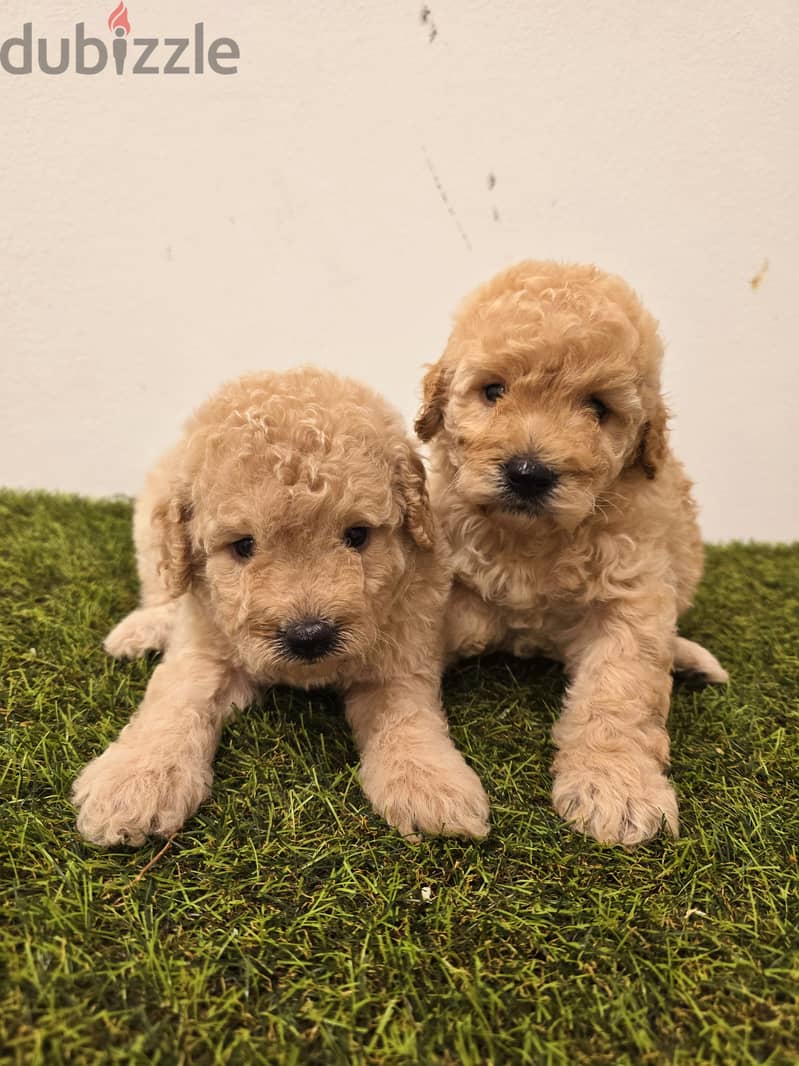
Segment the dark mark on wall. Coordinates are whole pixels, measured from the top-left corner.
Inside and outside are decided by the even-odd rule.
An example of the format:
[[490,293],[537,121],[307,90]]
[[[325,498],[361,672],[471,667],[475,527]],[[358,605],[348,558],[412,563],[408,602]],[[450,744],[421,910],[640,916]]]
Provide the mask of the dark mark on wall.
[[769,269],[769,263],[768,259],[764,259],[760,269],[750,280],[750,285],[753,291],[757,291],[757,290],[763,281]]
[[[487,179],[487,187],[490,193],[495,189],[497,181],[496,176],[493,172],[489,172]],[[497,207],[492,207],[492,217],[495,223],[500,223],[500,215]]]
[[430,8],[425,5],[421,10],[420,17],[421,23],[428,28],[428,37],[430,44],[434,41],[438,34],[437,26],[433,20]]
[[422,145],[422,150],[426,164],[442,201],[456,226],[468,250],[472,251],[472,244],[457,215],[435,170],[429,155],[424,145]]

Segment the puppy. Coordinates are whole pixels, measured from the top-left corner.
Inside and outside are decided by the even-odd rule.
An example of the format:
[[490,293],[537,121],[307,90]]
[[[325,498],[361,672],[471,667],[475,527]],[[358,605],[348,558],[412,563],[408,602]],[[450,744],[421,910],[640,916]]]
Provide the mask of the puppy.
[[540,654],[562,660],[570,680],[562,716],[554,728],[553,804],[562,817],[599,841],[632,844],[656,835],[664,817],[671,833],[679,831],[676,793],[664,774],[670,756],[667,728],[672,669],[687,670],[719,684],[728,677],[711,653],[677,635],[677,618],[690,604],[702,571],[703,554],[690,482],[669,447],[666,412],[660,389],[661,344],[656,323],[624,282],[593,267],[528,261],[506,270],[468,297],[458,313],[444,356],[425,375],[423,406],[415,426],[422,441],[431,442],[431,496],[450,546],[456,575],[447,613],[447,645],[450,655],[474,655],[496,647],[524,656]]
[[224,722],[264,685],[336,686],[344,692],[348,720],[361,756],[360,781],[374,808],[405,836],[419,832],[481,837],[488,832],[488,802],[480,782],[451,742],[440,700],[441,626],[449,582],[427,496],[423,465],[405,435],[398,414],[366,387],[319,370],[248,375],[222,388],[190,420],[178,445],[155,467],[135,508],[134,531],[142,593],[140,606],[109,634],[105,646],[113,656],[138,656],[149,650],[165,650],[140,706],[114,743],[82,771],[73,788],[80,833],[98,845],[141,844],[149,834],[172,835],[210,794],[213,758]]

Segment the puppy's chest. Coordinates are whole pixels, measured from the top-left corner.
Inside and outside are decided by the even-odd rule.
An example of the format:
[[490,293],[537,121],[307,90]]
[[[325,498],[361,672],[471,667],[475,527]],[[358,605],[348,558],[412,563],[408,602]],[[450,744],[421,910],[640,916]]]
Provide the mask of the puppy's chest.
[[568,559],[549,556],[502,559],[490,559],[484,555],[477,559],[471,552],[455,553],[454,559],[456,572],[461,581],[494,607],[500,609],[514,626],[545,627],[548,615],[570,613],[570,608],[578,606],[582,584],[576,568],[570,565]]
[[[571,582],[555,571],[551,563],[525,561],[527,565],[517,565],[510,569],[496,563],[480,567],[456,568],[456,574],[461,583],[479,598],[483,605],[478,611],[478,618],[488,610],[489,626],[477,625],[481,636],[475,647],[501,647],[520,657],[544,655],[557,659],[563,658],[564,642],[585,617],[586,606],[570,587]],[[466,641],[465,645],[474,653],[473,645]]]

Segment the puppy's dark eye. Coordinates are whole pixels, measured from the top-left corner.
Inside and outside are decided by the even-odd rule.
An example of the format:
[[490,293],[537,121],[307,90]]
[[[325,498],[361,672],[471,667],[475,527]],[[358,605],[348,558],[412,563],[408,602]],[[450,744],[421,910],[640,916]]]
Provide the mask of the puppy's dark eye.
[[360,551],[365,547],[369,539],[370,531],[368,527],[363,526],[349,527],[343,535],[344,544],[349,548]]
[[485,386],[483,391],[486,400],[491,404],[495,404],[506,391],[506,387],[503,383],[497,382],[492,382]]
[[252,557],[254,551],[255,543],[253,538],[248,536],[231,543],[230,548],[237,557],[241,559],[248,559]]
[[610,414],[610,410],[604,402],[596,396],[591,396],[587,402],[589,407],[591,408],[600,424],[606,421]]

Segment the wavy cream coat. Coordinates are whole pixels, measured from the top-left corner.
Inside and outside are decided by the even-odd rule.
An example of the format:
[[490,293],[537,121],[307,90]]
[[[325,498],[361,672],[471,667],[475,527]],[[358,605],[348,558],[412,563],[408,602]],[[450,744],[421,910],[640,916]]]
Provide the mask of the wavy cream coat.
[[[446,617],[449,655],[475,655],[492,648],[554,657],[565,663],[569,684],[562,714],[552,733],[555,744],[553,802],[560,815],[601,841],[634,843],[656,834],[663,818],[674,833],[678,831],[678,808],[673,786],[664,774],[669,758],[667,720],[673,668],[690,670],[718,682],[727,675],[707,651],[677,636],[677,618],[690,604],[702,571],[702,547],[689,480],[670,447],[659,376],[663,349],[655,322],[624,282],[593,267],[526,261],[500,274],[470,296],[460,308],[445,352],[424,379],[424,403],[415,427],[422,440],[431,442],[431,496],[450,548],[456,577]],[[526,514],[508,508],[502,465],[519,455],[534,457],[557,477],[553,490]]]
[[[82,771],[73,788],[80,832],[96,844],[142,843],[148,834],[173,834],[210,794],[213,759],[223,726],[236,707],[245,708],[264,685],[337,686],[344,694],[347,715],[361,758],[361,782],[375,809],[404,834],[422,832],[483,836],[488,830],[488,803],[480,782],[451,742],[440,700],[441,630],[449,578],[426,493],[424,469],[394,410],[365,386],[321,371],[302,369],[283,374],[257,373],[226,385],[191,418],[180,441],[154,469],[136,506],[134,529],[141,585],[141,604],[107,637],[106,650],[117,656],[138,656],[149,650],[165,651],[140,706],[114,743]],[[291,623],[310,617],[334,621],[340,637],[330,653],[308,663],[287,653],[284,636]],[[347,545],[346,530],[357,526],[370,528],[370,538],[360,552]],[[252,556],[242,560],[231,545],[252,537]]]

